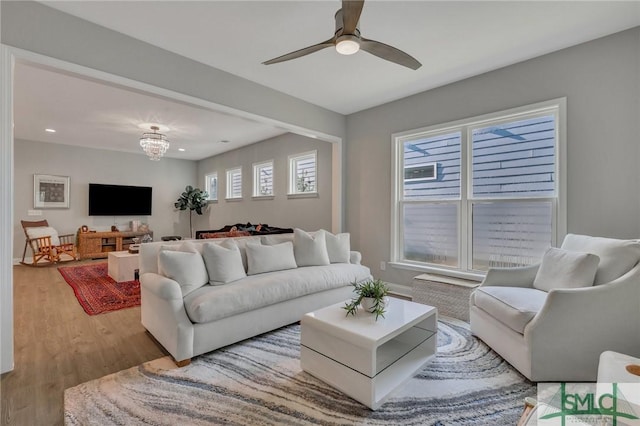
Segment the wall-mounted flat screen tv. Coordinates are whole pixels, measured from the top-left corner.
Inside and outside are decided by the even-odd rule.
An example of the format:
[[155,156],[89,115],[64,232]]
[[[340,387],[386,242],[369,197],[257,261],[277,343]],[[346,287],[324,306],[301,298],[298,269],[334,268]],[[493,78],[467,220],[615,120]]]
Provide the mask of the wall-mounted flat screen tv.
[[89,183],[89,216],[150,216],[152,213],[152,187],[99,184]]

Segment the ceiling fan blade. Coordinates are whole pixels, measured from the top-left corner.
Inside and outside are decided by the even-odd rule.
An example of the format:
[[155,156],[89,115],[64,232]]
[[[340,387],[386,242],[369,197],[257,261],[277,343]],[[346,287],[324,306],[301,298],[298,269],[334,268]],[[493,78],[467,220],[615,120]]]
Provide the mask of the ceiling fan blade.
[[371,54],[386,60],[415,70],[421,67],[423,65],[414,58],[406,53],[398,49],[383,43],[372,40],[361,38],[360,47],[363,50]]
[[349,35],[354,34],[364,5],[364,0],[342,0],[343,25],[343,29],[342,34],[346,34]]
[[268,65],[272,64],[286,61],[298,58],[315,52],[334,45],[335,43],[335,37],[315,45],[309,46],[304,48],[272,59],[267,61],[263,62],[264,65]]

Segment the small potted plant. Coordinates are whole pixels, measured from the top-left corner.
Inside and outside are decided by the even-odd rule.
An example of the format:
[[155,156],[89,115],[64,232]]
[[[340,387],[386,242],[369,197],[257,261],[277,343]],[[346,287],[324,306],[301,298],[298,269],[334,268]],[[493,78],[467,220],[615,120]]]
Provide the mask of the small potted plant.
[[385,317],[384,316],[388,302],[388,297],[387,297],[389,290],[386,284],[382,281],[378,279],[376,280],[368,280],[360,283],[354,282],[353,284],[356,295],[350,302],[347,302],[343,308],[347,311],[347,315],[355,315],[360,304],[367,311],[375,314],[377,320],[379,316]]

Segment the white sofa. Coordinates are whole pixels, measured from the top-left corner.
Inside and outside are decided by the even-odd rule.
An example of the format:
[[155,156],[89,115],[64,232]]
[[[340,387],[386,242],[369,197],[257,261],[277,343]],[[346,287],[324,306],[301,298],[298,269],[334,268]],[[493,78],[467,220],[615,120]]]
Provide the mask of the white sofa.
[[[370,269],[360,264],[361,254],[347,249],[346,256],[331,263],[318,266],[303,266],[263,273],[254,273],[222,285],[204,285],[185,294],[184,284],[159,273],[159,258],[165,259],[167,255],[161,253],[172,248],[178,248],[184,243],[178,241],[142,244],[140,250],[141,316],[142,324],[173,357],[178,365],[187,365],[193,357],[271,330],[299,321],[305,313],[351,298],[353,294],[352,282],[360,282],[371,278]],[[266,237],[243,237],[224,240],[194,240],[189,242],[201,255],[206,244],[221,244],[232,239],[239,247],[242,257],[244,272],[249,271],[263,260],[251,258],[253,251],[247,255],[247,243],[252,244],[252,251],[262,241],[271,245],[282,243],[293,244],[294,234],[283,234]],[[296,246],[297,264],[313,264],[313,260],[301,261],[303,254],[299,254]],[[206,272],[213,277],[211,261]],[[163,274],[172,275],[162,269]]]
[[[472,332],[485,342],[530,380],[548,382],[596,381],[599,355],[608,350],[640,356],[640,242],[636,240],[621,240],[568,234],[559,250],[554,248],[555,254],[544,256],[541,265],[520,268],[490,269],[483,282],[472,294],[470,300],[470,322]],[[573,258],[582,256],[582,264],[563,257]],[[561,281],[568,275],[573,277],[566,282]]]

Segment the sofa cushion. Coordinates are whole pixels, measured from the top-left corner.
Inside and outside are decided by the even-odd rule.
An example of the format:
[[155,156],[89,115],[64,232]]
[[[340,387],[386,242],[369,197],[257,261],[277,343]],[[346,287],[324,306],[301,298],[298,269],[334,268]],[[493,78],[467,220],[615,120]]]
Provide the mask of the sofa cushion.
[[294,255],[293,244],[289,242],[273,245],[262,245],[258,243],[247,243],[246,248],[248,267],[247,275],[252,275],[281,270],[297,268],[296,261]]
[[[194,253],[200,253],[196,247],[192,242],[188,241],[178,243],[170,244],[162,244],[159,249],[159,253],[163,251],[176,251]],[[158,273],[161,275],[167,276],[166,271],[162,267],[160,263],[159,256],[158,258]]]
[[475,305],[505,325],[517,332],[523,334],[525,327],[542,307],[547,296],[547,292],[532,288],[512,287],[490,286],[478,287],[474,292],[473,296]]
[[316,232],[313,236],[301,229],[295,228],[294,231],[294,239],[293,244],[296,263],[298,267],[307,266],[321,266],[330,264],[329,256],[328,256],[325,236],[325,232],[322,230]]
[[177,251],[193,253],[197,253],[199,252],[197,248],[193,242],[189,241],[184,241],[177,244],[163,244],[160,249],[161,250]]
[[279,234],[260,236],[260,242],[264,245],[274,245],[289,241],[293,241],[293,233],[289,233],[287,234]]
[[329,257],[330,263],[349,263],[350,259],[350,234],[348,233],[333,234],[324,230],[327,252]]
[[597,285],[610,282],[620,277],[633,268],[640,260],[640,241],[636,240],[623,240],[572,234],[568,234],[563,241],[561,248],[567,250],[591,253],[597,255],[600,259],[598,270],[595,277],[594,285]]
[[161,250],[158,257],[159,268],[164,272],[163,275],[176,281],[180,286],[184,296],[208,283],[209,279],[203,259],[200,253],[187,252],[170,250]]
[[315,266],[272,272],[256,275],[251,275],[230,285],[220,286],[205,286],[191,293],[184,298],[185,308],[191,320],[196,323],[205,323],[307,295],[332,289],[351,285],[355,281],[359,282],[371,278],[369,268],[361,265],[347,264],[333,264],[325,266]]
[[232,239],[228,239],[219,244],[211,243],[204,243],[202,255],[209,277],[209,283],[212,285],[220,285],[230,283],[247,276],[243,264],[241,253],[236,242]]
[[538,290],[549,291],[555,288],[572,288],[589,287],[593,285],[599,261],[599,257],[593,254],[566,250],[555,248],[549,248],[544,254],[532,286]]

